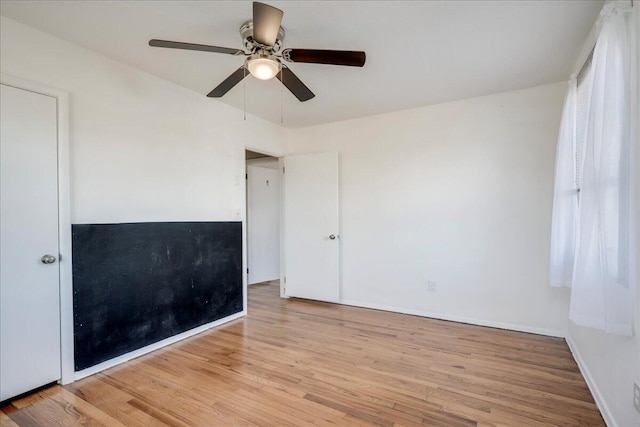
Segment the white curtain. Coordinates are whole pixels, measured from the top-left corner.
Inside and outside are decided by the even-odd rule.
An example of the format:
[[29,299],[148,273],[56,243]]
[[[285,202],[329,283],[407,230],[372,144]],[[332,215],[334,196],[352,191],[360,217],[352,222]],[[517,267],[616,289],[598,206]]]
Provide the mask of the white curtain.
[[565,99],[557,145],[555,179],[552,220],[552,234],[550,258],[550,285],[556,287],[566,286],[570,288],[573,278],[573,267],[575,259],[577,218],[577,193],[575,175],[575,159],[576,93],[576,77],[571,78]]
[[[629,285],[629,201],[630,93],[631,59],[629,2],[610,2],[605,5],[599,19],[601,27],[594,50],[590,76],[586,126],[584,132],[582,167],[583,172],[580,196],[575,216],[566,200],[554,201],[551,271],[552,284],[566,285],[569,272],[568,265],[574,257],[571,285],[570,319],[577,324],[623,335],[631,335],[633,320],[633,291]],[[567,166],[559,164],[570,154],[565,141],[557,158],[557,168]],[[556,195],[561,196],[567,184],[556,172]],[[572,217],[576,227],[573,241],[569,230]],[[569,250],[572,242],[576,243],[574,254]],[[564,142],[561,130],[560,140]]]

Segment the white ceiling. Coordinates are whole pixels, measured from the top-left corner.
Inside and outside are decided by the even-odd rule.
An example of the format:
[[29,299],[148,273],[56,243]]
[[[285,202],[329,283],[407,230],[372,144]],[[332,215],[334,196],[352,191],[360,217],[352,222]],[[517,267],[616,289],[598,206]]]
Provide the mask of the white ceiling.
[[[367,53],[367,64],[362,68],[292,63],[291,68],[317,96],[301,104],[275,79],[265,82],[250,77],[230,91],[221,101],[242,110],[245,89],[247,111],[279,124],[282,104],[285,127],[296,128],[551,83],[566,80],[602,5],[600,0],[511,1],[274,1],[268,3],[285,11],[282,26],[286,29],[285,47],[363,50]],[[0,10],[2,15],[90,49],[205,95],[242,64],[242,58],[228,55],[148,47],[148,39],[155,38],[241,48],[238,27],[251,17],[251,1],[3,1]]]

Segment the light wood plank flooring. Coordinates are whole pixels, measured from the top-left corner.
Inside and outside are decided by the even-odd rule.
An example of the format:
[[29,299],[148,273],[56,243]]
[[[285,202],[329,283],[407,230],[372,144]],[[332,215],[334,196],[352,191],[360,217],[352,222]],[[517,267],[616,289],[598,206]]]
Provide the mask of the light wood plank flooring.
[[249,287],[249,316],[64,387],[54,386],[12,403],[0,411],[0,425],[5,426],[59,426],[83,425],[100,426],[292,426],[317,425],[366,426],[604,426],[603,421],[564,340],[534,335],[372,310],[294,299],[279,299],[277,283]]

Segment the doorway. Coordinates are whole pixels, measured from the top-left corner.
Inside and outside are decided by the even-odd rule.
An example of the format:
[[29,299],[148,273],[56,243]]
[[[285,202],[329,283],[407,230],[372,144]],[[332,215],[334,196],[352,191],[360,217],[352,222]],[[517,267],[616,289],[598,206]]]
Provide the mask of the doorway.
[[280,279],[280,227],[281,205],[281,179],[278,158],[262,153],[250,150],[245,150],[246,172],[246,236],[247,258],[247,284],[252,285]]

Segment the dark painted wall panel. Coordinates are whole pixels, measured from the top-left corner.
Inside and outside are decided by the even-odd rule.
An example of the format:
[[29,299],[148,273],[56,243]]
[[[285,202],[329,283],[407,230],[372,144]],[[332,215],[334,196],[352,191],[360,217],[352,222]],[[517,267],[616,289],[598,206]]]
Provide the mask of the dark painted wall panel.
[[242,222],[187,222],[173,223],[73,224],[73,269],[75,369],[81,370],[169,337],[241,311],[243,307],[242,284]]

